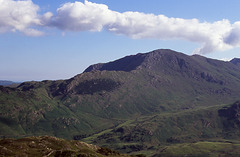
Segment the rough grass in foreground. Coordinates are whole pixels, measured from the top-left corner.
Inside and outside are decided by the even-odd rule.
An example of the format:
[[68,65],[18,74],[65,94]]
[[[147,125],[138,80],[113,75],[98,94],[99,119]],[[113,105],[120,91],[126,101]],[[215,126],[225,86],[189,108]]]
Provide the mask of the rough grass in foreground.
[[103,157],[107,156],[112,157],[116,157],[123,156],[128,157],[129,155],[120,154],[119,152],[115,151],[112,150],[108,148],[104,148],[94,145],[93,145],[78,141],[66,140],[48,136],[42,136],[40,137],[30,137],[19,139],[1,139],[0,142],[0,156],[32,156],[36,157],[45,156],[54,156],[56,157],[65,156],[96,157]]

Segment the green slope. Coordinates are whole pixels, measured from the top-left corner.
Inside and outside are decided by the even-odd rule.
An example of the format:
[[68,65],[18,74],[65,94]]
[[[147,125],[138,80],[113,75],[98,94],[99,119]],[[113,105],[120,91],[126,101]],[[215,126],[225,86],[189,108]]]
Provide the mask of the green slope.
[[114,128],[106,130],[102,132],[95,134],[81,140],[85,141],[85,142],[97,144],[115,149],[124,152],[136,152],[140,151],[151,152],[157,150],[164,145],[170,145],[178,143],[185,143],[201,141],[216,141],[224,139],[233,140],[240,140],[240,115],[239,117],[240,109],[240,103],[237,102],[231,105],[223,105],[210,107],[206,107],[197,109],[189,110],[179,112],[158,114],[149,116],[142,116],[126,122],[119,125]]
[[[62,137],[72,139],[74,135],[81,134],[89,133],[109,127],[113,126],[117,122],[86,113],[80,111],[76,113],[74,112],[64,105],[62,103],[60,99],[56,99],[49,95],[46,89],[46,83],[42,82],[32,82],[29,84],[35,85],[34,89],[27,90],[23,90],[3,87],[0,87],[0,127],[1,125],[0,134],[3,137],[17,137],[37,135],[53,135],[58,137]],[[97,126],[97,124],[102,124],[101,126]]]
[[158,153],[157,153],[151,156],[154,157],[184,157],[188,156],[195,157],[220,157],[218,156],[225,157],[236,157],[240,156],[240,144],[235,142],[229,141],[225,141],[211,142],[203,141],[201,142],[192,143],[176,144],[168,146],[163,146],[159,148]]

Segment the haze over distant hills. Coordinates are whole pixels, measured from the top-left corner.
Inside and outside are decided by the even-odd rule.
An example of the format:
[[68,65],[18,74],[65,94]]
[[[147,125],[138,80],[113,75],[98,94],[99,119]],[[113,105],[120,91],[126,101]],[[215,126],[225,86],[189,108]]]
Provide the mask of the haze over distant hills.
[[5,86],[6,86],[19,83],[20,82],[16,82],[5,80],[0,80],[0,85]]
[[21,84],[16,88],[12,88],[0,86],[0,106],[1,110],[0,115],[0,135],[6,137],[17,137],[39,135],[49,135],[71,139],[79,139],[102,146],[107,146],[125,152],[152,151],[156,151],[164,144],[169,144],[191,142],[203,140],[209,140],[240,139],[239,124],[240,106],[238,100],[240,100],[240,68],[235,60],[227,62],[212,59],[197,55],[189,56],[181,53],[166,49],[159,49],[151,52],[128,56],[109,63],[102,63],[89,66],[82,74],[77,75],[70,79],[65,80],[34,82],[25,82]]

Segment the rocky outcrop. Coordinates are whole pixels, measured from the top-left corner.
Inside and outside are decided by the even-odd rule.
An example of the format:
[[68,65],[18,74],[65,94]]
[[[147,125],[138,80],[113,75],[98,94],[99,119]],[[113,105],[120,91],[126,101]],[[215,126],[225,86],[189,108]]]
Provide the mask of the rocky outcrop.
[[220,109],[219,112],[219,116],[221,116],[225,117],[229,120],[235,120],[239,118],[240,118],[240,101],[235,102],[233,105],[232,105],[229,107],[223,108],[225,109]]

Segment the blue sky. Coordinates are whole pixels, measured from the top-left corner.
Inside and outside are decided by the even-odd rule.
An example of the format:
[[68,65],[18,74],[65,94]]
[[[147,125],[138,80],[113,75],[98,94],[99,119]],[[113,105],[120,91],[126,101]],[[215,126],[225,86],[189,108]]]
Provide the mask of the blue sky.
[[240,35],[239,12],[240,1],[236,0],[203,0],[199,1],[181,0],[111,0],[91,0],[87,1],[47,0],[20,1],[8,0],[0,0],[0,76],[0,80],[27,81],[34,80],[47,80],[66,79],[80,73],[90,65],[95,63],[111,61],[129,55],[151,51],[155,49],[166,48],[175,50],[190,55],[197,53],[204,56],[217,59],[230,59],[236,57],[240,57]]

